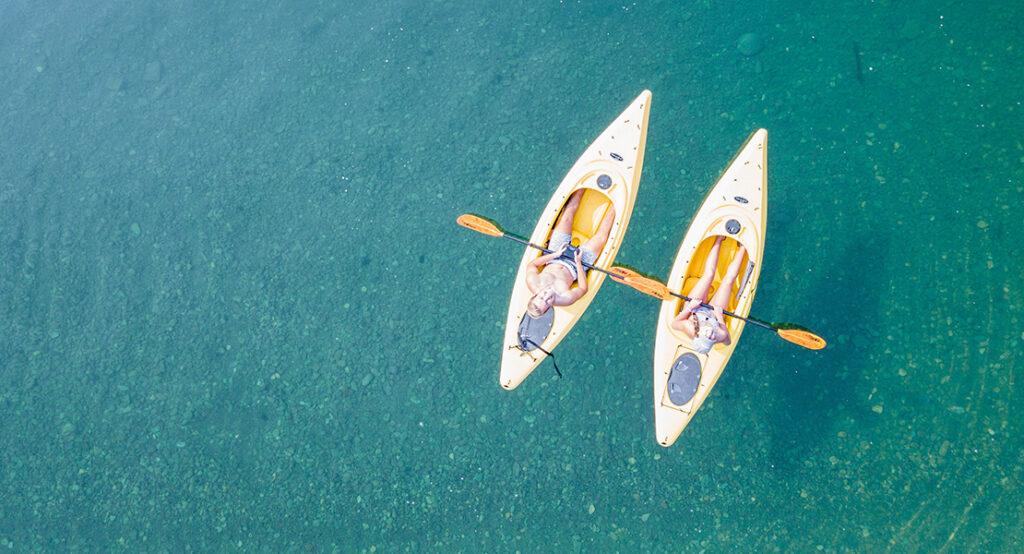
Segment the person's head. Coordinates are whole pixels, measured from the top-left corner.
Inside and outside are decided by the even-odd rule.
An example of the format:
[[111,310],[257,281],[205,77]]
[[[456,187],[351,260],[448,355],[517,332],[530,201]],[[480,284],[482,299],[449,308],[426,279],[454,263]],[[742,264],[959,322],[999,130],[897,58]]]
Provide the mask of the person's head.
[[706,337],[702,336],[695,336],[692,341],[692,345],[695,351],[700,354],[707,354],[711,349],[715,343],[710,339]]
[[693,319],[695,330],[694,337],[692,343],[694,350],[701,354],[707,354],[716,342],[716,336],[717,326],[704,322],[695,315]]
[[527,313],[534,319],[541,317],[554,303],[556,294],[551,288],[544,288],[529,299],[527,306]]

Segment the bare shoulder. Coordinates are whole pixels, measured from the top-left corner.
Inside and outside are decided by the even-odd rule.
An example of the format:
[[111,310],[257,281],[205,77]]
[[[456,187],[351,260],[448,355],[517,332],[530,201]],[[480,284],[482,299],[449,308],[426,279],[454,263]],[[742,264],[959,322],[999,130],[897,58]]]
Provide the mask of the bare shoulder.
[[586,289],[582,289],[578,287],[575,287],[564,293],[559,293],[556,299],[556,305],[565,306],[571,305],[584,296],[586,292]]

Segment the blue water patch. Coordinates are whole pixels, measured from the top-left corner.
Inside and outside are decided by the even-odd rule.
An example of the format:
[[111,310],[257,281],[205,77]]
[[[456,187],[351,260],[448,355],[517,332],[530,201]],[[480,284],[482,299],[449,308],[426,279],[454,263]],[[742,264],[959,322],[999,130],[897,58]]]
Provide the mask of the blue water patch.
[[[13,0],[0,18],[0,333],[0,488],[0,545],[14,551],[325,551],[1013,551],[1023,539],[1019,353],[1024,289],[1017,236],[1022,222],[1022,3],[1004,1],[940,5],[878,1],[815,4],[624,2],[257,3],[189,2],[81,3]],[[752,129],[768,128],[768,233],[753,317],[804,326],[828,339],[829,348],[813,353],[749,325],[714,390],[673,447],[661,448],[654,437],[651,359],[659,301],[609,281],[557,351],[563,378],[538,370],[513,392],[498,386],[503,327],[521,246],[458,227],[457,215],[477,212],[516,234],[529,234],[554,188],[586,147],[643,88],[654,92],[642,182],[619,261],[664,280],[693,212]]]

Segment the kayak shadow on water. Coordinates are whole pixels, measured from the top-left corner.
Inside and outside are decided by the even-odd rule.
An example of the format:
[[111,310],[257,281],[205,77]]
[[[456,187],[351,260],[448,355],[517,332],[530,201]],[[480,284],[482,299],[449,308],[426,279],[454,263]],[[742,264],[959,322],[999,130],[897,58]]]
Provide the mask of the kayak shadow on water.
[[[874,425],[869,403],[865,401],[864,376],[873,372],[870,353],[879,337],[871,324],[884,320],[880,301],[885,287],[873,285],[887,261],[889,241],[880,234],[851,234],[844,248],[820,249],[821,255],[814,267],[814,279],[807,279],[808,289],[799,295],[808,303],[806,313],[813,330],[830,343],[822,351],[811,351],[778,341],[772,351],[778,369],[771,378],[773,385],[771,412],[776,416],[771,427],[769,453],[773,463],[781,470],[803,471],[806,461],[827,460],[832,453],[818,450],[844,430],[852,436],[863,435],[864,427]],[[870,261],[864,258],[866,252],[873,253]]]

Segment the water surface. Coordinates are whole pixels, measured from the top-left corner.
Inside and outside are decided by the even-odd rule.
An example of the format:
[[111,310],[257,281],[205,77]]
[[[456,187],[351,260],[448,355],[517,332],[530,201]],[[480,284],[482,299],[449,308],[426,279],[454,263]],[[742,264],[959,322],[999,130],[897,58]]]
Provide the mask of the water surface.
[[[1018,364],[1024,291],[1018,234],[1022,220],[1022,8],[1019,3],[829,2],[812,7],[717,2],[389,2],[371,7],[308,1],[279,6],[250,2],[36,3],[12,0],[0,12],[0,306],[0,443],[0,544],[14,550],[208,550],[727,551],[1016,551],[1024,537]],[[753,316],[805,325],[831,342],[816,354],[750,327],[708,402],[672,448],[659,447],[653,435],[651,363],[657,301],[609,282],[558,352],[563,380],[546,364],[512,393],[498,387],[501,336],[519,246],[455,226],[455,216],[470,211],[495,219],[508,231],[528,235],[555,186],[590,141],[645,87],[654,93],[641,191],[619,261],[663,277],[701,199],[752,129],[769,129],[768,251]],[[748,56],[738,46],[748,32],[763,40],[763,49]]]

